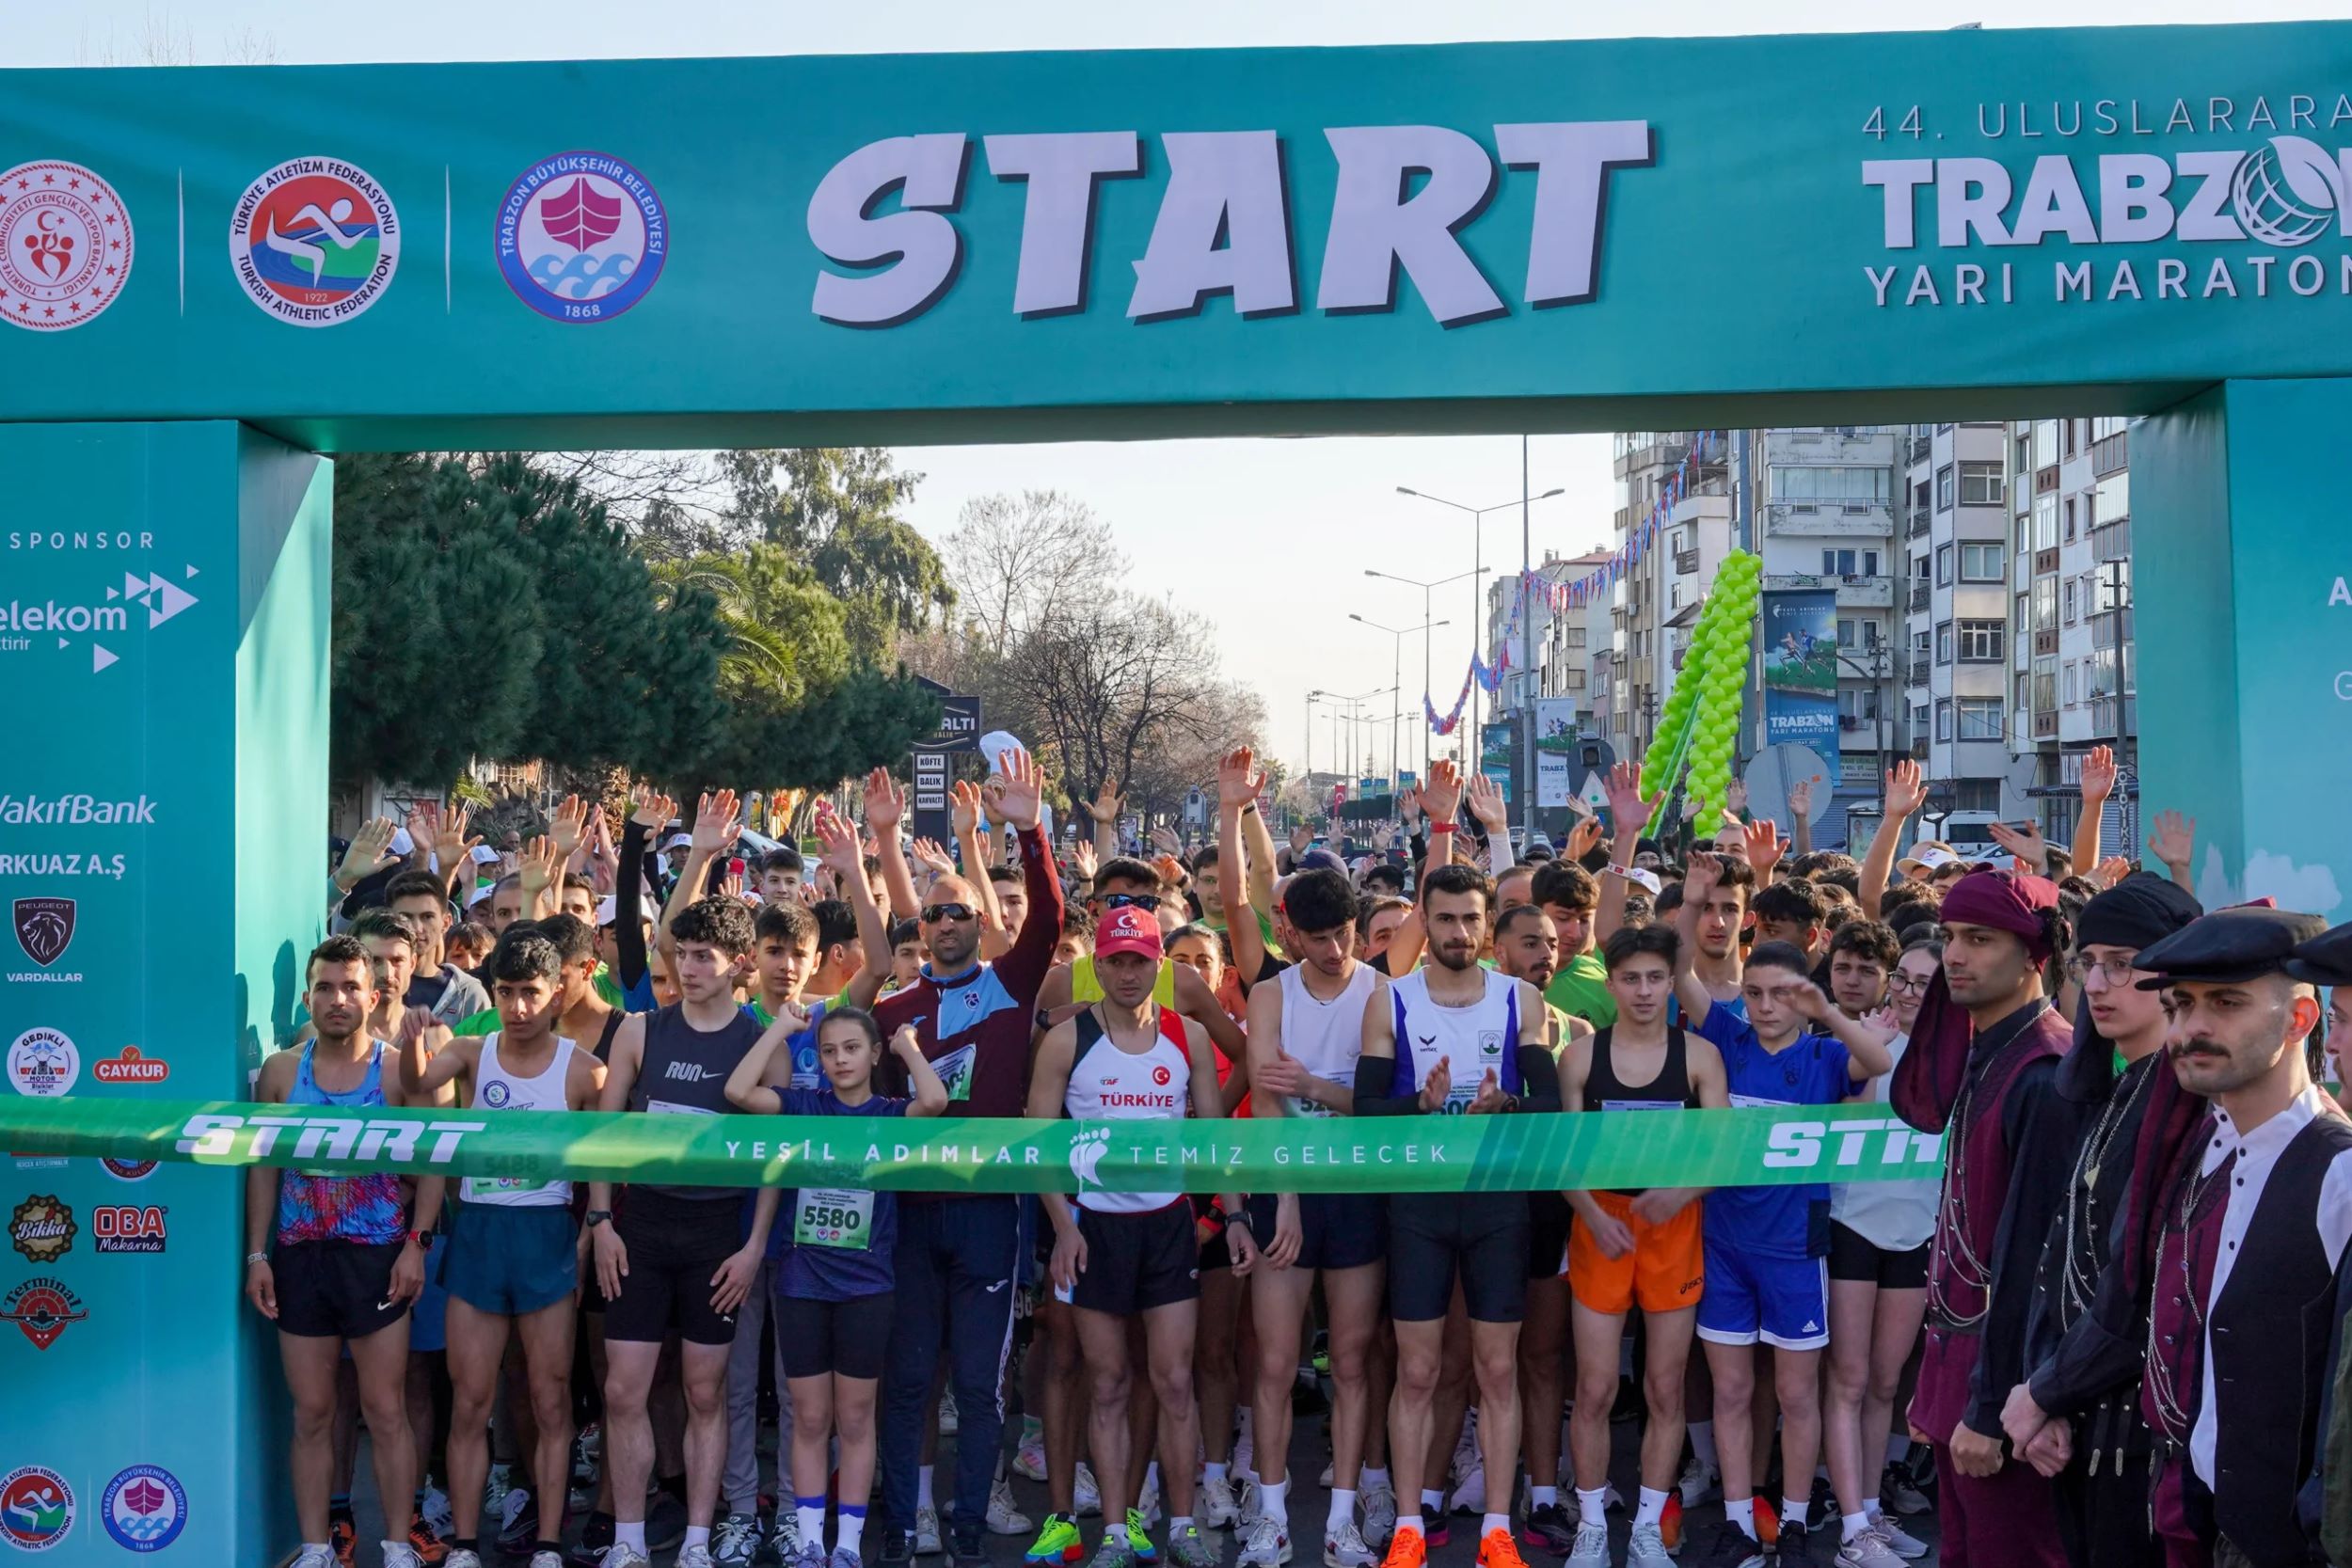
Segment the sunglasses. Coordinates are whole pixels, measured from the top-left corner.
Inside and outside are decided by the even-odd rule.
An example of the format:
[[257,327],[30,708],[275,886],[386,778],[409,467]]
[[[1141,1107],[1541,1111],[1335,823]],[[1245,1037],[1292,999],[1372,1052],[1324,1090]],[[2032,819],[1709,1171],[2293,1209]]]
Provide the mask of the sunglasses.
[[930,905],[921,909],[920,917],[924,924],[934,924],[946,920],[961,922],[975,918],[975,911],[964,903],[956,902]]
[[1135,907],[1150,911],[1156,911],[1161,902],[1160,896],[1153,895],[1120,894],[1103,895],[1098,901],[1104,908],[1114,909],[1127,907]]

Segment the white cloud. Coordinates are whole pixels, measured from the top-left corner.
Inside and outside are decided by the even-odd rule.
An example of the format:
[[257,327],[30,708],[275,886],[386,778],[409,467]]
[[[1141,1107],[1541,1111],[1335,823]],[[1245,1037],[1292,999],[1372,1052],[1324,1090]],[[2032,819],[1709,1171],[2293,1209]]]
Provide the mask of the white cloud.
[[2242,881],[2228,878],[2218,847],[2208,844],[2198,878],[2198,896],[2206,909],[2214,910],[2268,895],[2281,909],[2328,916],[2344,900],[2332,870],[2326,863],[2299,867],[2291,858],[2258,848],[2249,854]]

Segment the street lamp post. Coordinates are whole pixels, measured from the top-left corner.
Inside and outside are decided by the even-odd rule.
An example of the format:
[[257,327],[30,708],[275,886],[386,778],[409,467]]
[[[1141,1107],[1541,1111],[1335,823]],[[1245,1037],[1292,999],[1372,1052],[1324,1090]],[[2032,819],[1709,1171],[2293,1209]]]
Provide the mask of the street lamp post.
[[[1522,498],[1484,508],[1477,508],[1400,485],[1396,487],[1398,494],[1433,502],[1470,515],[1473,522],[1473,569],[1470,576],[1475,578],[1483,574],[1483,516],[1488,514],[1520,506],[1523,512],[1531,501],[1557,497],[1565,493],[1564,487],[1556,487],[1540,495],[1528,495],[1527,487],[1525,439],[1523,436]],[[1474,585],[1473,619],[1474,647],[1484,654],[1485,608],[1478,602],[1483,596],[1483,584]],[[1478,697],[1474,689],[1471,695],[1471,735],[1477,735]]]
[[1392,677],[1396,696],[1392,705],[1391,776],[1392,794],[1398,789],[1401,756],[1401,643],[1404,635],[1422,634],[1450,624],[1450,620],[1424,621],[1420,626],[1396,629],[1352,611],[1349,618],[1376,630],[1392,635]]
[[[1422,589],[1424,595],[1424,623],[1432,623],[1434,588],[1478,576],[1478,569],[1439,579],[1424,581],[1368,568],[1364,571],[1367,577],[1393,581]],[[1430,684],[1430,655],[1428,640],[1424,640],[1424,698],[1429,699]],[[1428,777],[1429,761],[1432,751],[1424,732],[1424,763],[1422,777]],[[1474,628],[1474,648],[1476,644],[1476,633]]]

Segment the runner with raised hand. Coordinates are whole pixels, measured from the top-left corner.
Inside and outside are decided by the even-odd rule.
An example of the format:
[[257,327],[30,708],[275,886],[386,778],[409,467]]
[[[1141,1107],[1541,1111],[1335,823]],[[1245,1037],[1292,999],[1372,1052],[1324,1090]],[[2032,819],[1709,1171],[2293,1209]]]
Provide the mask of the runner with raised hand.
[[[880,1560],[903,1565],[915,1515],[921,1428],[944,1339],[960,1421],[952,1539],[957,1562],[974,1568],[985,1560],[983,1532],[1003,1421],[1002,1371],[1011,1335],[1019,1245],[1018,1206],[1013,1196],[908,1194],[899,1210],[899,1238],[894,1253],[895,1309],[884,1384],[880,1451],[885,1516]],[[1024,1114],[1033,1011],[1062,926],[1063,893],[1041,822],[1041,774],[1028,752],[1015,747],[1003,756],[1002,812],[1016,831],[1029,912],[1011,949],[993,964],[979,958],[979,895],[963,877],[941,878],[918,911],[929,959],[916,982],[881,1000],[874,1014],[886,1035],[913,1025],[958,1115],[1016,1117]],[[904,797],[886,777],[866,790],[867,818],[893,896],[912,896],[898,835]],[[898,1086],[893,1072],[883,1079],[885,1093]]]
[[[245,1295],[275,1325],[294,1412],[290,1473],[302,1544],[291,1568],[336,1568],[328,1508],[339,1365],[347,1349],[356,1372],[360,1408],[369,1429],[379,1496],[393,1509],[414,1493],[416,1461],[405,1405],[409,1306],[424,1283],[424,1261],[446,1183],[440,1176],[417,1179],[413,1212],[401,1177],[385,1171],[351,1177],[256,1164],[246,1172]],[[310,1042],[274,1053],[263,1062],[252,1097],[259,1102],[355,1111],[411,1103],[401,1085],[392,1046],[367,1028],[380,990],[373,963],[361,943],[348,935],[327,937],[309,956],[305,999],[316,1032]],[[383,1568],[420,1568],[420,1556],[406,1541],[382,1542]]]
[[[1390,1199],[1390,1302],[1398,1348],[1397,1384],[1388,1418],[1399,1497],[1417,1496],[1427,1462],[1445,1320],[1457,1276],[1464,1289],[1481,1413],[1479,1432],[1487,1492],[1477,1559],[1482,1568],[1523,1568],[1510,1528],[1511,1495],[1518,1466],[1518,1342],[1530,1241],[1529,1209],[1524,1193],[1397,1194]],[[1478,967],[1477,956],[1487,936],[1490,879],[1474,868],[1446,864],[1429,872],[1422,883],[1429,961],[1422,969],[1385,984],[1366,1014],[1355,1099],[1358,1115],[1496,1114],[1559,1109],[1558,1083],[1543,1001],[1527,983]],[[1424,794],[1432,820],[1433,860],[1451,835],[1461,792],[1460,775],[1449,761],[1436,764]],[[1385,1560],[1389,1568],[1419,1568],[1427,1556],[1424,1517],[1402,1512]]]

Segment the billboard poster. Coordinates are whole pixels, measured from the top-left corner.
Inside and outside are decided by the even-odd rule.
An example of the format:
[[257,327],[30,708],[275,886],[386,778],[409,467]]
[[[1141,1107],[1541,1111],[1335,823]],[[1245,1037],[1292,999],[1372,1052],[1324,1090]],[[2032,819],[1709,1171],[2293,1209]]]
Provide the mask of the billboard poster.
[[1807,746],[1822,760],[1830,779],[1839,776],[1839,750],[1836,590],[1768,591],[1762,597],[1764,739],[1767,746],[1787,743]]
[[1539,738],[1536,761],[1537,769],[1536,802],[1539,809],[1564,808],[1569,805],[1572,795],[1571,759],[1565,752],[1549,749]]
[[1514,765],[1516,758],[1516,725],[1507,721],[1483,724],[1481,738],[1481,771],[1496,782],[1502,791],[1507,804],[1517,804],[1513,784]]

